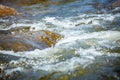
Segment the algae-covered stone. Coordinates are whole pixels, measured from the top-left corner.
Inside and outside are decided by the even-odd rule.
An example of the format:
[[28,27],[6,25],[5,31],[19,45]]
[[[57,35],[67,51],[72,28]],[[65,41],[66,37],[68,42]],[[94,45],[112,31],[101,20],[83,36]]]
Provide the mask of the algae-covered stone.
[[29,31],[30,28],[28,27],[24,27],[20,28],[15,28],[8,30],[0,30],[0,49],[5,50],[21,51],[27,51],[37,49],[44,49],[55,45],[58,40],[59,40],[64,36],[62,36],[59,34],[51,32],[46,30],[34,31]]

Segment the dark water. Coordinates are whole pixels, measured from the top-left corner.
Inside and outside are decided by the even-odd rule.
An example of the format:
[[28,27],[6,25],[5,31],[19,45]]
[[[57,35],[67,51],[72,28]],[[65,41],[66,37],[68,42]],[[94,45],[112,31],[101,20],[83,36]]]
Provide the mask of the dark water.
[[37,49],[33,51],[18,52],[10,51],[0,51],[0,65],[1,71],[0,78],[4,80],[119,80],[120,78],[120,8],[115,8],[111,9],[109,6],[116,0],[48,0],[50,1],[46,0],[41,2],[38,1],[38,4],[34,3],[27,3],[25,4],[21,3],[17,4],[8,2],[4,3],[5,4],[13,7],[23,14],[12,17],[8,17],[0,18],[0,28],[1,30],[6,29],[8,29],[16,27],[27,26],[31,27],[31,32],[33,27],[37,30],[49,30],[64,35],[65,37],[61,40],[53,47],[42,50]]

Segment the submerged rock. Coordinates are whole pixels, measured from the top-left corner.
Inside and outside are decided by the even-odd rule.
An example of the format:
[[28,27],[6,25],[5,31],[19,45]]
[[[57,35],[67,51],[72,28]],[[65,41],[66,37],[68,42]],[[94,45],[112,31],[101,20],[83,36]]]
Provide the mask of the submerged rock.
[[120,0],[118,0],[113,3],[112,4],[112,8],[119,7],[120,7]]
[[0,17],[3,16],[9,16],[17,14],[17,11],[13,8],[3,5],[0,5]]
[[63,36],[60,35],[46,30],[34,31],[29,31],[29,27],[25,27],[23,28],[16,28],[8,30],[0,30],[0,50],[6,50],[21,51],[27,51],[37,49],[44,49],[55,45],[57,41],[61,39]]

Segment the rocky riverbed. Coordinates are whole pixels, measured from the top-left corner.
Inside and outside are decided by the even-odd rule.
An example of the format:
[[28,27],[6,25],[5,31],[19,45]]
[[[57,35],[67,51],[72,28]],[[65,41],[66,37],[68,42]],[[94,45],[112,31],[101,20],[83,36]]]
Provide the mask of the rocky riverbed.
[[[2,12],[2,16],[0,18],[0,79],[3,80],[119,80],[120,78],[120,11],[119,0],[0,0],[1,5],[0,10],[0,15]],[[9,11],[12,13],[9,16]],[[15,10],[15,15],[14,13]]]

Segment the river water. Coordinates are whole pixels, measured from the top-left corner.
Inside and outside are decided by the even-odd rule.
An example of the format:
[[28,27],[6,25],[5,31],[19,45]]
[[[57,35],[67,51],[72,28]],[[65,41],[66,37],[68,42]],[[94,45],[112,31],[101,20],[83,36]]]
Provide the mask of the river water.
[[18,11],[22,13],[22,15],[19,15],[14,17],[6,18],[8,17],[2,18],[0,20],[0,28],[1,30],[6,29],[4,30],[16,27],[27,26],[31,27],[31,32],[35,27],[34,31],[41,30],[47,30],[58,33],[65,36],[54,46],[43,50],[36,49],[33,51],[29,51],[19,52],[0,50],[0,64],[1,72],[0,77],[5,79],[6,80],[120,80],[120,8],[109,9],[108,6],[110,6],[113,1],[116,1],[114,0],[50,0],[49,2],[47,1],[43,3],[36,4],[30,5],[13,5],[10,3],[5,3],[8,5],[15,7]]

